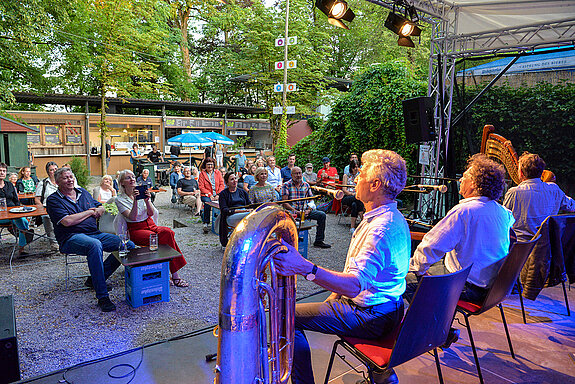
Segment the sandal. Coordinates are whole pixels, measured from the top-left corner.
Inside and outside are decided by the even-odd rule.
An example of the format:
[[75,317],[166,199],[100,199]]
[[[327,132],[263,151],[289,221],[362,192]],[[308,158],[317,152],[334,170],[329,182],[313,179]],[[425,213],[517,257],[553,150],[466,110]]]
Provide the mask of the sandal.
[[170,278],[170,285],[182,288],[187,287],[189,287],[189,283],[184,280],[180,278],[175,278],[177,279]]

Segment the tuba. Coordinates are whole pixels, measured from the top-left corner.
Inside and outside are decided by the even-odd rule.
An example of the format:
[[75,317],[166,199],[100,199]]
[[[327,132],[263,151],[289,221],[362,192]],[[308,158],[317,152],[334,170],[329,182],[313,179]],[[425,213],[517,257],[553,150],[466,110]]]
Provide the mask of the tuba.
[[[281,276],[276,273],[273,263],[273,255],[288,250],[280,241],[281,239],[297,248],[298,238],[297,229],[294,221],[288,213],[275,204],[266,204],[255,210],[238,224],[231,236],[225,251],[222,265],[220,294],[218,347],[215,383],[223,384],[286,383],[290,375],[293,358],[295,297],[295,276]],[[263,299],[267,296],[269,304],[269,331],[267,325],[267,317]],[[265,281],[265,273],[269,276],[269,283]]]

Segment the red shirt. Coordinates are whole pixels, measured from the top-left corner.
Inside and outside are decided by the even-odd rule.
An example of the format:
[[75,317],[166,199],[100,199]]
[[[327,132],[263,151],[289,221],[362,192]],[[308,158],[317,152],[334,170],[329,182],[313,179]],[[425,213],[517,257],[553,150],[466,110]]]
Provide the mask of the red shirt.
[[[319,169],[317,176],[318,176],[318,181],[328,182],[332,183],[338,178],[338,174],[336,168],[334,167],[330,167],[326,170],[325,166],[324,168]],[[331,177],[335,179],[328,179],[328,177]]]

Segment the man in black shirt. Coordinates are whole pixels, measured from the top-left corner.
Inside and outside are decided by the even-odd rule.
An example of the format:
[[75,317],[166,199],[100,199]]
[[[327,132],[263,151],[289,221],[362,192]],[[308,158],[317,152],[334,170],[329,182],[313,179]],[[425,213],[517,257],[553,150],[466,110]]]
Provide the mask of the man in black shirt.
[[177,192],[180,197],[182,202],[187,205],[192,209],[194,209],[194,214],[197,216],[200,212],[202,204],[200,197],[200,192],[198,182],[191,176],[191,167],[185,167],[183,171],[184,178],[180,179],[177,183]]
[[162,155],[157,149],[156,145],[154,143],[152,146],[152,151],[147,154],[147,157],[151,162],[156,163],[160,162],[160,161],[164,162],[164,159]]
[[176,158],[180,156],[181,152],[181,148],[178,146],[173,145],[171,146],[170,147],[170,151],[171,157],[172,157]]

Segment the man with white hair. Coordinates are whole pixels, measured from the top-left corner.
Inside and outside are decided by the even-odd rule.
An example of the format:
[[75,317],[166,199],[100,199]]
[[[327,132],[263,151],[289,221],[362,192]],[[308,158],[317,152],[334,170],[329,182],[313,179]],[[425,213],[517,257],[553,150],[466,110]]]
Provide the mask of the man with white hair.
[[[305,259],[290,246],[288,252],[277,254],[274,259],[277,272],[286,276],[299,274],[333,293],[323,302],[297,304],[295,314],[294,363],[292,373],[292,383],[314,383],[309,344],[303,330],[309,330],[329,334],[376,339],[391,333],[398,325],[403,317],[404,310],[402,296],[405,289],[405,278],[409,265],[411,243],[409,230],[406,220],[397,208],[395,198],[404,187],[407,175],[405,162],[396,152],[377,149],[368,151],[362,155],[363,168],[357,178],[356,195],[365,205],[366,211],[364,218],[352,237],[343,272],[337,272],[320,267]],[[398,383],[398,378],[392,369],[374,373],[375,383]]]
[[[106,279],[119,267],[120,263],[112,254],[103,262],[103,251],[110,252],[118,250],[120,245],[120,238],[115,235],[99,232],[97,220],[104,212],[102,204],[94,199],[88,191],[80,187],[74,188],[75,178],[70,168],[59,168],[54,175],[58,190],[50,195],[46,201],[46,209],[53,224],[56,238],[62,253],[72,253],[87,256],[88,267],[91,275],[86,281],[85,285],[94,289],[98,300],[98,305],[103,312],[115,311],[116,307],[109,297],[106,283]],[[132,249],[136,246],[129,240],[128,248]]]

